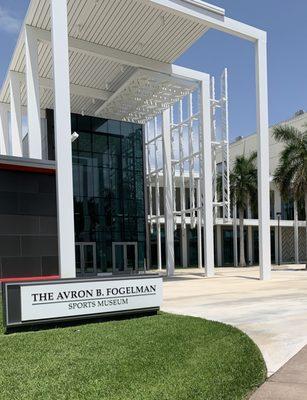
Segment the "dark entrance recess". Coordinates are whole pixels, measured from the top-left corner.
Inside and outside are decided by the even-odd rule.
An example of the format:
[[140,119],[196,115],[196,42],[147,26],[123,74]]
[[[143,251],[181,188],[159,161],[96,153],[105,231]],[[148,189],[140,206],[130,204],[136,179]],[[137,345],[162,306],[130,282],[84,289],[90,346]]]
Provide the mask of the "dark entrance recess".
[[58,275],[57,219],[56,203],[55,167],[53,162],[22,159],[15,157],[1,156],[0,161],[0,279],[52,276]]
[[[75,231],[77,275],[82,276],[94,275],[101,273],[114,273],[112,248],[115,243],[122,242],[130,242],[137,243],[137,253],[136,266],[139,271],[144,270],[145,246],[145,205],[144,182],[143,137],[142,125],[73,114],[71,118],[72,132],[77,132],[79,136],[72,144],[72,151]],[[48,159],[54,159],[54,122],[52,110],[47,110],[48,140]],[[128,262],[131,250],[134,258],[135,254],[128,246],[127,250]],[[124,268],[125,263],[122,259],[119,270]]]

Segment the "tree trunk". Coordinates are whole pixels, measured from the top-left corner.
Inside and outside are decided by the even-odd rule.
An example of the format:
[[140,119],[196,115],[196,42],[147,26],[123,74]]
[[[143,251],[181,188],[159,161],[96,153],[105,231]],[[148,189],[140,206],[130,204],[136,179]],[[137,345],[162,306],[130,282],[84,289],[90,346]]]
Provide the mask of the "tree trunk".
[[239,210],[239,214],[240,232],[240,267],[246,267],[245,255],[244,240],[244,211],[241,207]]
[[307,191],[305,191],[305,214],[306,226],[305,243],[305,259],[306,263],[305,267],[307,270]]

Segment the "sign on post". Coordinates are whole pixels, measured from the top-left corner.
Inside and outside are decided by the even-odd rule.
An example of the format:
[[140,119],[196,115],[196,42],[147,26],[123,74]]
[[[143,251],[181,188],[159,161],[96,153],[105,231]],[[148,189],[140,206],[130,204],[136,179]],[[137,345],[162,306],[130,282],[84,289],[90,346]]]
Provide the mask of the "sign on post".
[[158,274],[132,277],[115,277],[92,279],[80,279],[34,282],[4,283],[2,290],[4,309],[4,323],[7,328],[13,327],[79,319],[98,318],[109,315],[156,311],[160,308],[162,301],[162,279]]

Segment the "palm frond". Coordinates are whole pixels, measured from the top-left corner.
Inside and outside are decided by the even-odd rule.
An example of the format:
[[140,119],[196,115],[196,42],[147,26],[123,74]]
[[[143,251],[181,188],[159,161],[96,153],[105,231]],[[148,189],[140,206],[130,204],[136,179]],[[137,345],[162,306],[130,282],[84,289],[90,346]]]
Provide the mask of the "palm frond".
[[280,142],[293,143],[300,138],[301,134],[301,132],[297,129],[292,126],[286,125],[281,125],[273,128],[273,135],[276,140],[276,141]]
[[275,171],[274,177],[274,181],[285,199],[294,198],[297,200],[303,199],[307,190],[307,132],[306,130],[302,132],[295,128],[287,126],[281,126],[275,128],[273,133],[276,140],[285,142],[285,146],[281,153],[279,164]]
[[257,169],[255,161],[257,157],[257,153],[253,151],[249,156],[241,155],[236,157],[230,176],[230,189],[232,201],[236,203],[238,209],[245,209],[250,198],[253,200],[256,198],[257,188]]

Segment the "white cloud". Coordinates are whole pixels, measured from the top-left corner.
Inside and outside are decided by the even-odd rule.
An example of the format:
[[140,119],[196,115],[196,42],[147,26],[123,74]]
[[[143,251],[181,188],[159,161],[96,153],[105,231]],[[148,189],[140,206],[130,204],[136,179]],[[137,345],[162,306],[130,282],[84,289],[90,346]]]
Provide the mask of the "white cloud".
[[5,9],[1,6],[0,7],[0,31],[3,31],[11,34],[15,34],[19,32],[20,27],[21,23],[21,20],[13,16]]

